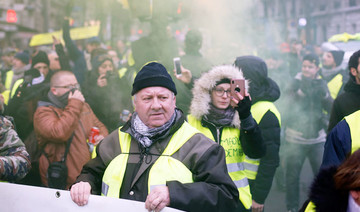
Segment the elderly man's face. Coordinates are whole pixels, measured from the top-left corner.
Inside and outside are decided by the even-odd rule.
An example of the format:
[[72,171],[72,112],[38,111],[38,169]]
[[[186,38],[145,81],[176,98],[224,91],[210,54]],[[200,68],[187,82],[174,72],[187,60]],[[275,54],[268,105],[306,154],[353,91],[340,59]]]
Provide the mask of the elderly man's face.
[[59,77],[61,77],[61,78],[51,89],[51,90],[55,96],[61,96],[68,92],[72,89],[74,88],[77,89],[80,87],[75,76],[73,75],[64,75]]
[[136,95],[134,99],[135,110],[138,114],[139,118],[141,119],[144,124],[150,128],[154,128],[159,127],[166,123],[170,119],[173,114],[175,110],[176,104],[176,98],[169,89],[162,87],[148,87],[139,91]]

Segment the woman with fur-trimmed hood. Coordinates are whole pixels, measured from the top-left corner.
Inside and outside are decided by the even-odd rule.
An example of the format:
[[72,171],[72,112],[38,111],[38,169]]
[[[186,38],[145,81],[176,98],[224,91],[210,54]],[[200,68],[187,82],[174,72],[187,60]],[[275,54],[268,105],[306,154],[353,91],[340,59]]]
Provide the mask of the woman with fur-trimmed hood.
[[[265,148],[259,127],[253,118],[250,111],[251,107],[251,98],[246,91],[244,97],[237,93],[238,100],[230,96],[230,83],[231,79],[244,79],[242,72],[233,65],[214,66],[211,70],[203,74],[200,78],[196,80],[192,91],[193,97],[190,108],[190,115],[188,115],[188,122],[210,138],[221,145],[226,150],[226,161],[229,174],[237,187],[240,194],[240,200],[242,204],[238,211],[248,211],[251,207],[252,201],[248,181],[245,174],[245,169],[247,164],[244,163],[245,156],[252,158],[261,158],[265,153]],[[230,104],[231,101],[237,105],[233,108]],[[246,90],[249,82],[245,81]]]

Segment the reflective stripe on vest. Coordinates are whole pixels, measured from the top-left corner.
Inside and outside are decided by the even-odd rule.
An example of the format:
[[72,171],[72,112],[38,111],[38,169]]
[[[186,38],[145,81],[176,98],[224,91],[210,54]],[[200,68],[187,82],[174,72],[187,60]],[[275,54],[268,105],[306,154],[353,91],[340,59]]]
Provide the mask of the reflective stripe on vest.
[[360,110],[357,111],[345,117],[345,119],[348,125],[350,130],[351,140],[351,144],[352,150],[351,148],[351,153],[353,153],[360,148]]
[[342,74],[337,74],[334,78],[330,80],[327,84],[331,97],[334,99],[337,97],[340,90],[343,84],[343,78]]
[[11,93],[10,99],[14,97],[12,96],[14,96],[17,89],[23,82],[25,80],[21,79],[18,79],[14,84],[12,88]]
[[[244,171],[246,166],[244,163],[245,155],[242,150],[239,138],[240,130],[238,129],[227,127],[223,127],[222,135],[220,144],[224,148],[226,156],[226,161],[228,172],[231,178],[237,187],[239,192],[240,201],[241,201],[245,208],[249,209],[252,204],[252,196],[251,196],[249,184]],[[215,140],[211,132],[208,128],[202,126],[200,120],[197,120],[193,115],[188,115],[188,122],[197,129],[210,139]]]
[[[260,123],[264,115],[270,110],[277,118],[279,122],[279,126],[281,126],[281,117],[279,112],[276,107],[272,102],[264,101],[260,101],[251,106],[251,114],[258,124]],[[260,159],[254,159],[247,157],[246,157],[244,163],[245,161],[245,172],[248,179],[255,180],[256,178],[257,173],[259,164],[260,163]]]
[[7,105],[9,100],[10,92],[9,90],[6,90],[1,93],[3,95],[4,99],[4,104]]
[[[184,122],[180,129],[173,135],[163,153],[155,162],[150,169],[148,181],[148,194],[155,187],[161,185],[166,185],[166,182],[176,180],[182,183],[193,183],[192,172],[181,162],[171,156],[181,148],[194,134],[199,133],[199,131],[192,127],[186,122]],[[131,144],[131,137],[129,134],[121,132],[119,127],[119,141],[122,153],[120,154],[112,160],[106,169],[103,177],[102,190],[102,196],[119,197],[121,187],[125,172]]]
[[307,206],[304,212],[315,212],[316,211],[315,208],[315,204],[311,201],[310,201]]

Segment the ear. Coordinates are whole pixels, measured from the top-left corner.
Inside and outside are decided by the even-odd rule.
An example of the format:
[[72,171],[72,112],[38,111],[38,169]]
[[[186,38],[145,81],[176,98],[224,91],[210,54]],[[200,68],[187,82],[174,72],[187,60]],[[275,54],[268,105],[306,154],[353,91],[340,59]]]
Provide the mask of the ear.
[[56,88],[52,87],[51,86],[50,90],[56,97],[57,93]]
[[359,200],[360,196],[360,191],[351,190],[350,193],[353,199],[355,200]]
[[352,67],[350,69],[351,74],[356,77],[358,73],[357,74],[357,69],[356,69]]

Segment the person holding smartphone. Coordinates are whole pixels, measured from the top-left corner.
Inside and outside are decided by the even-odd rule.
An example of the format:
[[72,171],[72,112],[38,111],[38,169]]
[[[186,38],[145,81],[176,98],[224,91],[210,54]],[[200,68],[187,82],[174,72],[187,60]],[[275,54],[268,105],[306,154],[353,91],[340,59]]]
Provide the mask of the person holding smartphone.
[[319,76],[319,59],[317,55],[313,54],[308,54],[303,57],[301,72],[296,75],[288,91],[285,95],[288,102],[289,111],[284,117],[286,148],[285,162],[286,194],[286,203],[288,211],[298,211],[299,203],[299,186],[301,171],[303,165],[306,158],[308,158],[314,175],[316,175],[320,167],[324,150],[324,146],[326,138],[326,131],[328,119],[328,115],[331,109],[333,100],[328,89],[326,81]]
[[[249,211],[252,204],[252,200],[248,180],[245,173],[245,168],[248,164],[245,163],[245,157],[258,158],[262,157],[265,153],[265,148],[259,127],[252,115],[251,110],[251,98],[247,91],[248,87],[248,83],[244,78],[242,72],[236,67],[232,65],[224,65],[220,66],[216,66],[207,72],[202,74],[202,76],[194,82],[194,86],[192,90],[193,97],[190,107],[190,113],[187,118],[189,123],[200,131],[209,138],[219,144],[225,149],[226,155],[226,161],[229,174],[238,189],[240,198],[241,205],[238,211]],[[245,85],[231,86],[231,83],[238,81]],[[244,86],[246,90],[241,90]],[[232,101],[234,106],[230,106]]]
[[129,90],[131,87],[125,78],[120,79],[118,72],[115,71],[115,67],[112,60],[112,57],[107,54],[101,54],[93,58],[92,63],[93,70],[89,74],[83,85],[84,89],[84,96],[87,102],[91,107],[96,115],[102,123],[104,123],[108,130],[112,131],[121,125],[125,123],[120,117],[123,110],[127,110],[132,111],[131,98]]

